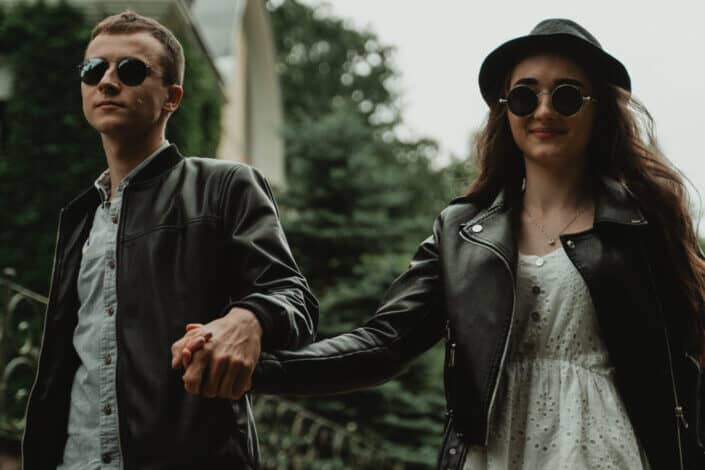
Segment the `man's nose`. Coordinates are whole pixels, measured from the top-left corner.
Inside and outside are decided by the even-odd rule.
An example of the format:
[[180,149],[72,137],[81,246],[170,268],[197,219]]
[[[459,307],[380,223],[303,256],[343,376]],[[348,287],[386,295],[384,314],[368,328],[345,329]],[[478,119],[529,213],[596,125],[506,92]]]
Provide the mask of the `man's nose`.
[[115,64],[111,64],[105,72],[97,86],[100,92],[111,97],[119,92],[121,85],[117,75],[117,68]]

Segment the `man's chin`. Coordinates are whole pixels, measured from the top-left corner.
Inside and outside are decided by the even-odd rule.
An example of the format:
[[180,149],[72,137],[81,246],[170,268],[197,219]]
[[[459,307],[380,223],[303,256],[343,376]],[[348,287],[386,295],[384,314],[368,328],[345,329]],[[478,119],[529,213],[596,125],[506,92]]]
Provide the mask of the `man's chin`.
[[109,137],[125,137],[135,134],[135,128],[127,123],[121,122],[113,122],[99,121],[101,122],[91,123],[92,127],[102,135]]

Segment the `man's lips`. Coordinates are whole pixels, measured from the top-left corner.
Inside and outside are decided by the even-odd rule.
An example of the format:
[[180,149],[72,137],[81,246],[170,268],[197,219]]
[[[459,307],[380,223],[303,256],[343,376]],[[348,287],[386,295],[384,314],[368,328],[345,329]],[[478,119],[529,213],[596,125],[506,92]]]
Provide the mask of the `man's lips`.
[[96,108],[105,107],[124,107],[124,105],[118,102],[107,100],[106,100],[98,102],[95,106]]

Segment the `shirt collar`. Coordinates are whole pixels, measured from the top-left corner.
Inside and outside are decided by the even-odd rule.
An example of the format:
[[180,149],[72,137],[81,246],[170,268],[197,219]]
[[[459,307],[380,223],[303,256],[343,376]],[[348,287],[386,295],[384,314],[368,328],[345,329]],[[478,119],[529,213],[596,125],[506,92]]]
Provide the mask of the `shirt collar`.
[[[129,184],[130,180],[158,154],[170,145],[169,141],[165,139],[159,147],[129,172],[121,182],[119,187],[123,188]],[[108,201],[111,196],[111,182],[108,168],[95,180],[94,185],[97,189],[103,202]]]

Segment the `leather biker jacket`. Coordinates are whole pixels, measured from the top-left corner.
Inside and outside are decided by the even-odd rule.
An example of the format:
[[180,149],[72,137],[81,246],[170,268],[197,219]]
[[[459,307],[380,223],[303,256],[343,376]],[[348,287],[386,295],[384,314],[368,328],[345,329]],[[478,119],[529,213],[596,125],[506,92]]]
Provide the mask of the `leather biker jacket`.
[[[125,469],[250,469],[258,467],[258,449],[248,396],[240,400],[206,399],[185,393],[180,371],[171,370],[171,344],[183,335],[187,322],[206,323],[228,312],[233,305],[248,308],[258,317],[263,329],[263,350],[278,348],[297,348],[312,340],[317,326],[318,306],[292,256],[279,223],[277,210],[267,183],[258,172],[247,166],[220,160],[182,157],[174,145],[166,148],[137,173],[125,191],[119,223],[116,254],[118,308],[116,313],[118,354],[116,373],[120,444]],[[96,188],[88,189],[61,211],[51,286],[37,376],[29,401],[23,448],[24,469],[33,470],[55,469],[63,456],[72,383],[79,359],[71,342],[78,311],[77,281],[82,249],[100,199]]]
[[[281,351],[263,356],[255,373],[255,391],[267,393],[312,394],[339,393],[376,385],[400,373],[408,362],[445,337],[446,350],[444,379],[447,403],[447,425],[437,468],[460,469],[470,445],[487,445],[489,424],[497,400],[499,384],[507,354],[515,298],[516,242],[513,227],[518,205],[510,203],[501,192],[489,207],[478,207],[464,197],[452,202],[436,220],[432,236],[422,242],[409,267],[391,286],[377,312],[365,325],[349,333],[315,343],[297,351]],[[616,374],[616,383],[639,440],[654,470],[704,469],[701,376],[698,363],[686,355],[683,343],[683,297],[664,252],[655,224],[649,224],[633,197],[620,183],[605,180],[596,186],[594,227],[584,232],[561,236],[561,243],[587,284]]]

